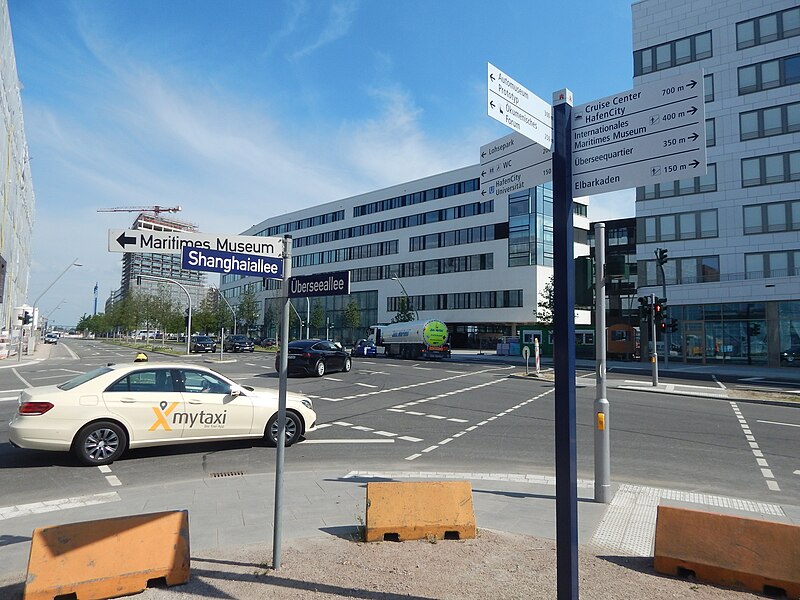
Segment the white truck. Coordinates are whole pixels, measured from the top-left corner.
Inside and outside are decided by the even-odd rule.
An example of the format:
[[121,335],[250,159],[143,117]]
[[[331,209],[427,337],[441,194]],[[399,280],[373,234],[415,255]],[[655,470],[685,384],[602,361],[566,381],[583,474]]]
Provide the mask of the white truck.
[[450,357],[450,347],[448,341],[448,331],[444,322],[434,319],[430,319],[372,326],[369,339],[375,343],[377,347],[383,347],[385,356],[412,359],[432,359],[437,360]]

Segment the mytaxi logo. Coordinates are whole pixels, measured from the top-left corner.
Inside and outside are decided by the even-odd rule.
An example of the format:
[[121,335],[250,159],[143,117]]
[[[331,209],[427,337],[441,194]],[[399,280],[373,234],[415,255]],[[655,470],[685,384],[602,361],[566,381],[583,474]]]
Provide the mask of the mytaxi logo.
[[158,407],[151,407],[156,416],[156,420],[149,429],[149,431],[154,431],[161,427],[166,431],[170,431],[172,430],[167,419],[179,404],[179,402],[174,402],[170,404],[163,400]]

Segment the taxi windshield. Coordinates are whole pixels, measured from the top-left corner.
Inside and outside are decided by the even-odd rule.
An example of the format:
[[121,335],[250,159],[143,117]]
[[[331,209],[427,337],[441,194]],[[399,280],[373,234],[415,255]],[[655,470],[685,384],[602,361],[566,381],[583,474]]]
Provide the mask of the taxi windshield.
[[101,367],[77,376],[57,386],[60,390],[70,390],[97,377],[109,372],[113,370],[108,367]]

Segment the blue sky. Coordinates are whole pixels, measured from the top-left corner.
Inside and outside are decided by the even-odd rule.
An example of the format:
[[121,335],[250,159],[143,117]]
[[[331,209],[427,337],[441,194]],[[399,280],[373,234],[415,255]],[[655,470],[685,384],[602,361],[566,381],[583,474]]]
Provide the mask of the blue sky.
[[[565,3],[524,0],[408,0],[168,0],[8,0],[37,203],[29,298],[37,297],[76,256],[84,266],[73,269],[39,302],[44,315],[60,305],[52,317],[57,323],[75,323],[82,314],[92,312],[94,283],[99,282],[99,307],[120,282],[120,254],[107,252],[107,230],[131,226],[135,213],[98,213],[96,209],[120,206],[183,206],[176,217],[195,223],[206,233],[235,234],[266,218],[479,162],[479,147],[512,131],[486,116],[486,62],[496,65],[545,100],[563,86],[572,89],[576,105],[632,88],[631,12],[629,0],[575,0]],[[597,197],[590,205],[591,220],[633,216],[633,192],[627,191]]]

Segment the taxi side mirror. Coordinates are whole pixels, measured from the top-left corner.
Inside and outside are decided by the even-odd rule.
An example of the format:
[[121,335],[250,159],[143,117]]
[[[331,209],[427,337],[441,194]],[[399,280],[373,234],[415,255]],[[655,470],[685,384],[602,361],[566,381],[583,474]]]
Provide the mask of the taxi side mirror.
[[231,385],[230,391],[229,395],[235,398],[243,394],[243,388],[237,385]]

